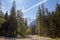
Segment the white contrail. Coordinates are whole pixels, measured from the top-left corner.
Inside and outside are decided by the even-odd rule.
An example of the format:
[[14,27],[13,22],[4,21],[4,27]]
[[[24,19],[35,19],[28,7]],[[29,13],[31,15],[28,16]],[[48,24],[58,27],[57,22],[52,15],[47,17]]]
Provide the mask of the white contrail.
[[31,9],[41,4],[46,2],[48,0],[44,0],[40,2],[27,9],[22,11],[24,12],[23,13],[30,10]]

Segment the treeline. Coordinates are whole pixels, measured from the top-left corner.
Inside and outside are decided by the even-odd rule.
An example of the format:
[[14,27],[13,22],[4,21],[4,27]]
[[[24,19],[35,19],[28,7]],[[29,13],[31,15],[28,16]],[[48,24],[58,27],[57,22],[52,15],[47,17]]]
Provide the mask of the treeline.
[[[32,33],[30,34],[36,34],[41,36],[52,37],[53,38],[60,37],[60,4],[57,3],[56,6],[55,11],[50,12],[47,7],[46,9],[44,6],[44,5],[43,3],[40,7],[39,5],[38,12],[36,17],[36,21],[35,20],[33,24],[31,24],[31,29]],[[36,22],[36,26],[34,23]]]
[[10,15],[8,15],[8,11],[7,10],[4,16],[4,12],[3,14],[2,9],[0,9],[0,36],[4,36],[11,37],[23,36],[24,37],[27,33],[28,28],[27,23],[27,19],[25,18],[23,18],[23,14],[21,10],[16,10],[15,2],[14,0],[10,11]]
[[21,36],[23,37],[28,34],[36,34],[41,36],[54,37],[52,38],[60,37],[60,4],[57,3],[56,6],[55,11],[50,12],[47,7],[46,9],[44,6],[44,5],[43,3],[40,7],[39,5],[38,12],[36,18],[36,20],[32,23],[34,24],[30,23],[32,24],[29,28],[27,24],[27,19],[25,18],[23,18],[23,14],[21,10],[16,10],[15,2],[14,0],[10,11],[10,14],[9,16],[8,13],[9,13],[7,10],[6,13],[3,13],[2,9],[0,9],[0,36],[14,37]]

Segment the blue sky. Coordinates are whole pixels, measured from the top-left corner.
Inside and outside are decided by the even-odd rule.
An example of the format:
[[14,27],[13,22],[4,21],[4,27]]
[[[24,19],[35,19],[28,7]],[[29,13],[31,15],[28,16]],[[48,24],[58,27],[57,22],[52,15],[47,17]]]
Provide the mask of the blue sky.
[[[42,1],[43,0],[15,0],[16,2],[16,9],[24,9],[25,10],[38,3]],[[36,19],[37,9],[38,11],[38,7],[39,6],[35,7],[29,10],[24,13],[23,13],[25,18],[28,18],[29,19],[28,22],[30,21],[34,21],[32,20]],[[57,1],[59,4],[60,2],[60,0],[48,0],[48,1],[44,3],[45,7],[46,7],[51,11],[55,9]],[[8,10],[9,11],[10,11],[12,4],[13,0],[1,0],[2,2],[2,8],[4,12]]]

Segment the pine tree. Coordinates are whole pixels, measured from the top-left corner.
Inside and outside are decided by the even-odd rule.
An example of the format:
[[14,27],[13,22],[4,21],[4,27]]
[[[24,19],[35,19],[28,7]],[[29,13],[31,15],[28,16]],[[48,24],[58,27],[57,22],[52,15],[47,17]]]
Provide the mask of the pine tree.
[[[27,23],[24,22],[26,22],[23,17],[23,14],[21,10],[17,10],[17,16],[18,24],[17,31],[18,35],[22,36],[22,37],[26,35],[26,29]],[[24,30],[23,31],[23,29],[24,29]]]
[[1,24],[4,23],[5,19],[4,18],[4,13],[2,12],[1,5],[0,6],[0,26],[1,28]]
[[40,32],[41,28],[41,10],[39,5],[39,8],[37,17],[37,21],[36,24],[37,22],[36,26],[37,24],[36,28],[36,32],[39,36],[40,34],[41,30]]
[[9,21],[8,19],[9,27],[8,28],[9,36],[16,36],[17,27],[17,23],[16,14],[15,2],[15,0],[13,2],[13,4],[10,12]]
[[56,12],[52,11],[52,13],[50,17],[50,37],[56,37],[55,34],[56,30],[56,26],[55,23],[56,25],[55,18],[55,14],[54,13]]
[[59,33],[60,29],[60,4],[57,3],[56,10],[55,9],[55,14],[56,18],[55,16],[56,22],[56,36],[59,37],[60,37],[60,31]]
[[6,36],[8,36],[8,11],[6,11],[4,19],[6,20],[2,25],[3,30],[1,31],[3,31],[3,35]]
[[46,19],[45,19],[46,31],[47,36],[51,35],[49,34],[50,32],[50,13],[47,7],[46,9]]
[[1,2],[1,0],[0,1],[0,35],[2,35],[2,29],[3,31],[2,24],[7,20],[4,19],[4,15],[2,11]]

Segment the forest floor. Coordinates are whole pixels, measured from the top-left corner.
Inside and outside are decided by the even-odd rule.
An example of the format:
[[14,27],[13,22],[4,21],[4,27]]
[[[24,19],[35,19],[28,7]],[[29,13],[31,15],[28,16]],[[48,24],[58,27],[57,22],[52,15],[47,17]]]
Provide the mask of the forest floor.
[[1,37],[0,40],[60,40],[58,39],[54,39],[46,37],[42,37],[35,35],[29,35],[29,37],[23,38],[13,38]]

